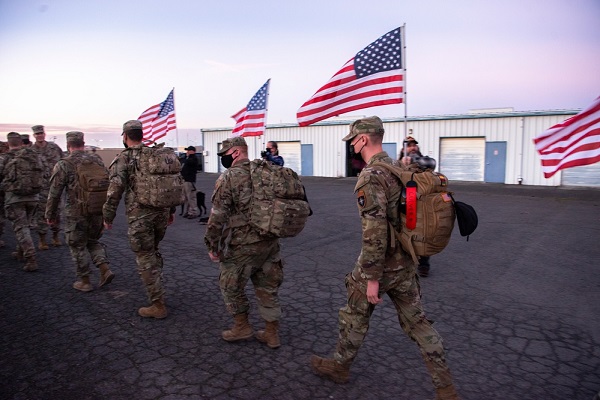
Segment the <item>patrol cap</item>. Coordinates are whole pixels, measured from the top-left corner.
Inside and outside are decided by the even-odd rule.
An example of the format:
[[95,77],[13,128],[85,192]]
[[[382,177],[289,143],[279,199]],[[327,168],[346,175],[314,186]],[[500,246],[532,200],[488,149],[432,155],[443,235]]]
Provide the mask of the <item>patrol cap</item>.
[[66,133],[66,140],[67,142],[76,140],[80,140],[83,141],[84,137],[84,133],[79,131],[71,131]]
[[34,134],[39,133],[44,133],[44,126],[42,125],[35,125],[31,127],[31,128]]
[[227,139],[222,142],[222,147],[216,155],[221,156],[226,152],[233,147],[240,146],[248,147],[247,146],[247,144],[244,138],[240,136],[236,137],[235,137]]
[[382,122],[380,118],[376,116],[365,118],[357,120],[350,125],[350,133],[341,140],[348,141],[360,134],[377,133],[383,133],[384,131]]
[[411,136],[407,136],[404,141],[404,143],[410,144],[411,143],[418,144],[418,141],[414,139],[415,138]]
[[133,130],[142,130],[143,128],[141,121],[137,120],[129,120],[123,124],[123,133]]
[[19,133],[15,132],[9,132],[7,135],[7,139],[16,138],[21,138],[21,135]]
[[24,140],[29,140],[29,134],[20,134],[20,137]]
[[183,150],[189,151],[190,151],[190,150],[195,152],[196,150],[197,149],[193,146],[189,146]]

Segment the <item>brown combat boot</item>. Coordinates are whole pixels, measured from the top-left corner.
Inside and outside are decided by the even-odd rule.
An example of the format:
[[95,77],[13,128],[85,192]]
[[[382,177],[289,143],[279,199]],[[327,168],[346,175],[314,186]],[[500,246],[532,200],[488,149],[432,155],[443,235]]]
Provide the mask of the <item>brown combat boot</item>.
[[344,383],[348,382],[349,378],[349,366],[344,365],[340,363],[333,359],[327,359],[313,355],[311,357],[311,365],[313,369],[316,374],[327,378],[337,383]]
[[438,400],[459,400],[459,398],[454,386],[451,383],[451,385],[441,388],[437,388],[436,391],[436,395],[435,399]]
[[24,271],[31,272],[36,271],[38,268],[37,262],[35,258],[36,257],[31,257],[27,259],[26,258],[26,262],[23,268]]
[[115,276],[115,275],[109,268],[108,264],[104,263],[103,263],[98,266],[98,267],[100,271],[100,278],[99,285],[97,286],[101,287],[111,282]]
[[54,247],[58,247],[62,245],[62,244],[58,236],[59,234],[59,232],[53,232],[53,235],[52,244]]
[[269,348],[276,349],[281,345],[278,333],[279,327],[279,322],[275,321],[271,322],[267,321],[266,326],[264,331],[261,330],[256,333],[256,339],[263,343],[266,343]]
[[138,310],[138,314],[143,317],[153,318],[160,319],[166,318],[168,313],[164,301],[164,296],[162,296],[157,300],[152,302],[152,305],[148,307],[143,307]]
[[247,339],[253,337],[253,330],[248,320],[248,314],[242,313],[234,316],[234,326],[230,330],[226,330],[222,332],[222,338],[227,341],[230,342]]
[[49,247],[46,241],[46,237],[45,234],[41,234],[40,232],[39,237],[39,247],[38,245],[39,250],[48,250],[49,248]]
[[73,283],[73,288],[80,291],[84,292],[88,292],[93,290],[93,287],[90,282],[89,276],[85,276],[80,278],[81,279]]

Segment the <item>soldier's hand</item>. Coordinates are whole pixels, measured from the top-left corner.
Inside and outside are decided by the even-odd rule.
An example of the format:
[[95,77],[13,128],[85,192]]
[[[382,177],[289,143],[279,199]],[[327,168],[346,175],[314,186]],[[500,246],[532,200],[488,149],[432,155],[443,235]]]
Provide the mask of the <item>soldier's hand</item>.
[[213,252],[209,252],[208,254],[211,260],[211,261],[215,262],[219,262],[220,260],[220,253],[216,252],[218,253]]
[[57,221],[55,220],[47,219],[46,221],[49,226],[53,226],[56,225]]
[[104,222],[104,228],[108,230],[112,229],[112,223],[108,224],[110,223]]
[[169,218],[167,224],[167,225],[171,225],[174,221],[174,215],[172,212],[169,216]]
[[367,299],[370,303],[375,305],[383,302],[383,299],[379,298],[379,281],[375,280],[368,280],[367,283]]

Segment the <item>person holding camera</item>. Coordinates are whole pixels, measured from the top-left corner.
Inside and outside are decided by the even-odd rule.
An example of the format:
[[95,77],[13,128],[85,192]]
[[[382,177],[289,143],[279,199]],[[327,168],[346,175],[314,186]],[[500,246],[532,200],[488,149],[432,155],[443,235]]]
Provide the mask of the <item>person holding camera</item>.
[[276,165],[284,167],[284,158],[279,155],[277,142],[273,141],[269,141],[267,144],[266,151],[261,151],[261,157],[266,160]]
[[[413,164],[420,169],[426,169],[428,168],[435,169],[436,163],[435,159],[422,155],[417,141],[411,136],[407,136],[403,143],[403,149],[400,154],[399,159],[402,165],[407,167]],[[417,270],[418,275],[421,277],[426,277],[429,275],[430,267],[430,257],[421,256],[419,259],[419,264]],[[406,156],[404,153],[406,149]]]

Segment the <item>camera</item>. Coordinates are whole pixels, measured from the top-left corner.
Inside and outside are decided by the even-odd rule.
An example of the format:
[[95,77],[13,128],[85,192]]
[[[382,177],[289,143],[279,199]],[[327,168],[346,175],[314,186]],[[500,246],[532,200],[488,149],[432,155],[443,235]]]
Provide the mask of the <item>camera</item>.
[[262,158],[265,158],[269,153],[270,155],[270,152],[268,148],[266,151],[261,151],[261,153],[260,153]]
[[418,164],[419,168],[423,170],[430,169],[434,170],[435,169],[437,164],[435,159],[432,158],[428,156],[412,156],[411,158],[411,162],[414,163]]

